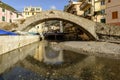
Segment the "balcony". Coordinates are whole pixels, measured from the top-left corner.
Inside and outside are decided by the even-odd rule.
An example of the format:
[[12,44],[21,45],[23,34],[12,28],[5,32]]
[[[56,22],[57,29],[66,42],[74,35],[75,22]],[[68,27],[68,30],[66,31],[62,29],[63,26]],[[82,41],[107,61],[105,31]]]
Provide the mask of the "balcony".
[[87,0],[77,0],[80,2],[85,2]]
[[91,2],[88,2],[86,1],[82,3],[80,7],[80,11],[81,10],[85,11],[86,10],[92,6]]

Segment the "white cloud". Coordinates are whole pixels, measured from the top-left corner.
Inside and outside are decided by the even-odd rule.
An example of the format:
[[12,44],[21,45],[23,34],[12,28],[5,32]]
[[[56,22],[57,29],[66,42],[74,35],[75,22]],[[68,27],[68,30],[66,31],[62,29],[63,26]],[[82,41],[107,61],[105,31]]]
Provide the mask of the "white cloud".
[[57,7],[53,5],[49,8],[55,10],[56,8]]

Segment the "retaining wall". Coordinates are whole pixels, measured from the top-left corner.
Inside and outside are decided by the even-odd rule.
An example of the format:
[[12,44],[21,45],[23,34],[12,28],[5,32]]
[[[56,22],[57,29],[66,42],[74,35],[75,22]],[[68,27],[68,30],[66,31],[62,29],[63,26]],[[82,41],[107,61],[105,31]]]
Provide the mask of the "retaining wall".
[[0,36],[0,55],[13,50],[21,47],[29,44],[35,42],[39,40],[39,36]]

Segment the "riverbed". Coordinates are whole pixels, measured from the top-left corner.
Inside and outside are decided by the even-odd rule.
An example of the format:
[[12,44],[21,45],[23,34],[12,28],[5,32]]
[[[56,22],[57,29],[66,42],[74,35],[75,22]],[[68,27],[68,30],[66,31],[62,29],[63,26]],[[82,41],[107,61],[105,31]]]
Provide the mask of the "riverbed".
[[[56,47],[56,46],[58,43],[59,42],[54,42],[40,41],[21,48],[10,52],[0,56],[0,67],[1,71],[0,80],[120,80],[120,61],[119,59],[103,58],[104,57],[89,56],[81,54],[76,53],[71,51],[62,50]],[[56,48],[58,49],[55,49]]]

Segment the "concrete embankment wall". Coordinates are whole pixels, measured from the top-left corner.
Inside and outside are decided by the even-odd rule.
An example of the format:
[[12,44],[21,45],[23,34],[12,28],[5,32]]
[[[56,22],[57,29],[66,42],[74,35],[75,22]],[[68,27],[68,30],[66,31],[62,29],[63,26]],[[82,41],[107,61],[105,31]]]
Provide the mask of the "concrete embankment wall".
[[37,49],[39,45],[38,42],[36,42],[26,45],[23,47],[18,48],[12,51],[6,53],[2,55],[0,55],[0,74],[3,73],[16,65],[13,64],[15,64],[21,60],[22,60],[29,55],[33,55],[36,51],[36,49]]
[[29,44],[35,42],[39,40],[39,36],[0,36],[0,55],[13,50],[21,47]]

